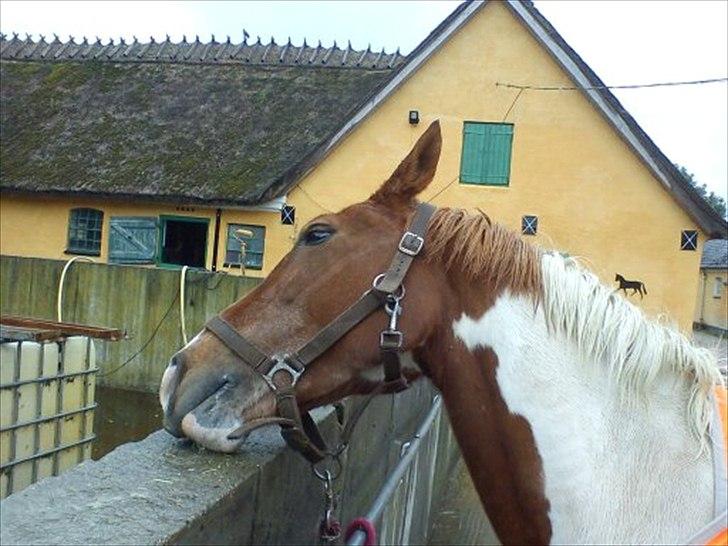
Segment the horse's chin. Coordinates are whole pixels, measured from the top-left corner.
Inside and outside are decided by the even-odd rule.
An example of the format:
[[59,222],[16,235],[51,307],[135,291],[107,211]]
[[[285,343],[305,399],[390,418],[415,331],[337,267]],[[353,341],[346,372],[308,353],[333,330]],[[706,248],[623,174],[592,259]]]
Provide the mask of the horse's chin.
[[227,420],[218,424],[213,427],[204,426],[195,414],[194,410],[183,417],[181,424],[181,429],[185,436],[199,445],[213,451],[227,453],[232,453],[239,450],[241,442],[238,440],[232,440],[227,437],[242,425],[241,421],[237,419]]

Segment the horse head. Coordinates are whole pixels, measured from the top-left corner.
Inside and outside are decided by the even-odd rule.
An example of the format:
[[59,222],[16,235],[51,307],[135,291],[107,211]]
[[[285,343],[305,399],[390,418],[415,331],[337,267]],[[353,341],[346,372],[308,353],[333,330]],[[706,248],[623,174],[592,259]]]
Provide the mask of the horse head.
[[[415,198],[433,179],[440,155],[441,139],[439,122],[433,122],[392,174],[367,201],[350,206],[340,212],[316,217],[305,226],[291,251],[255,290],[223,311],[219,316],[239,334],[264,353],[278,359],[294,352],[370,288],[374,279],[387,268],[416,204]],[[185,436],[213,450],[234,451],[239,443],[228,437],[231,432],[252,421],[275,416],[276,402],[271,385],[210,331],[203,330],[172,358],[165,372],[160,389],[165,428],[175,436]],[[368,393],[381,382],[380,334],[390,320],[384,312],[376,312],[367,317],[307,367],[295,386],[295,399],[303,410],[340,400],[347,395]],[[439,295],[432,287],[442,274],[415,261],[407,276],[406,312],[401,315],[400,327],[405,333],[403,352],[417,352],[429,336],[440,306]],[[410,366],[403,371],[410,381],[421,375],[420,367]]]

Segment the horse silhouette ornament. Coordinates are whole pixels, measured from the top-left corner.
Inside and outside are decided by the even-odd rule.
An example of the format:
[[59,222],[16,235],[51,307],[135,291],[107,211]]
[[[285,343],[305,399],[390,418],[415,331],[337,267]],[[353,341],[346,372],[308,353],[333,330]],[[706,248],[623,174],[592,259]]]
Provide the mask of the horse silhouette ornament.
[[[291,251],[253,292],[229,307],[172,358],[159,388],[166,430],[214,450],[231,452],[240,448],[238,431],[254,423],[280,424],[290,433],[292,405],[300,412],[356,394],[375,392],[390,384],[381,346],[393,347],[407,362],[400,370],[407,382],[428,379],[441,391],[453,430],[485,510],[503,544],[626,544],[685,543],[722,513],[722,501],[713,491],[726,491],[711,453],[719,414],[714,408],[713,389],[724,387],[712,352],[692,346],[682,335],[645,318],[642,312],[569,258],[539,250],[484,215],[440,207],[421,227],[423,206],[415,200],[434,178],[441,147],[440,126],[434,122],[394,172],[368,200],[309,221]],[[374,301],[370,311],[344,323],[360,300]],[[407,289],[384,291],[392,270],[404,271],[395,284]],[[385,307],[402,308],[395,329]]]
[[623,290],[626,297],[627,295],[627,290],[630,289],[632,290],[632,295],[639,293],[642,300],[643,296],[647,294],[646,288],[643,282],[636,280],[628,280],[624,278],[621,274],[616,274],[615,278],[615,282],[619,283],[618,287],[615,291]]

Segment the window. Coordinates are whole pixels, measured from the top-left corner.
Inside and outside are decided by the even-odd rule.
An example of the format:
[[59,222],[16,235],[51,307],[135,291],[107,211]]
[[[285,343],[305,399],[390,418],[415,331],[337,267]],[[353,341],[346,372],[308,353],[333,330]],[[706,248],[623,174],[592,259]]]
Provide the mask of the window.
[[155,262],[158,243],[157,239],[158,227],[157,217],[111,217],[109,224],[109,262],[121,264],[142,264]]
[[507,186],[509,182],[513,128],[513,124],[497,123],[465,122],[464,127],[460,179],[461,183]]
[[209,219],[183,216],[160,216],[160,237],[158,255],[159,265],[186,266],[204,268],[206,259],[207,238]]
[[[263,266],[263,259],[265,243],[265,227],[252,225],[238,224],[228,224],[227,233],[227,240],[225,266],[240,266],[241,262],[241,244],[244,242],[246,246],[245,257],[245,268],[261,270]],[[252,234],[252,237],[240,232],[239,230],[246,230]]]
[[694,251],[697,249],[698,241],[698,236],[697,231],[693,230],[684,230],[681,234],[680,250]]
[[525,235],[536,235],[538,226],[538,217],[531,215],[524,215],[522,218],[522,233]]
[[721,298],[724,283],[722,278],[720,277],[716,277],[715,280],[713,288],[713,298]]
[[295,222],[295,207],[290,205],[284,205],[281,210],[281,223],[284,225],[293,225]]
[[103,212],[99,210],[87,208],[75,208],[70,211],[69,221],[68,236],[67,253],[89,255],[100,256],[101,235],[103,220]]

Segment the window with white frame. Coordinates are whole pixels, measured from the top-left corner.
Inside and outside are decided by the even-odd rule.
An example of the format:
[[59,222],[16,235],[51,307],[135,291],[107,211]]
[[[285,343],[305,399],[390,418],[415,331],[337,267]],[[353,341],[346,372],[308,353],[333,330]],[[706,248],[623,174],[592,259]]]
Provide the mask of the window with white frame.
[[713,289],[713,297],[716,298],[721,298],[724,287],[724,282],[722,278],[720,277],[716,277],[714,282]]
[[226,251],[225,266],[230,267],[240,267],[242,251],[242,245],[245,244],[245,267],[249,269],[261,270],[263,266],[263,258],[265,246],[265,227],[245,224],[228,224],[227,233],[227,244]]

